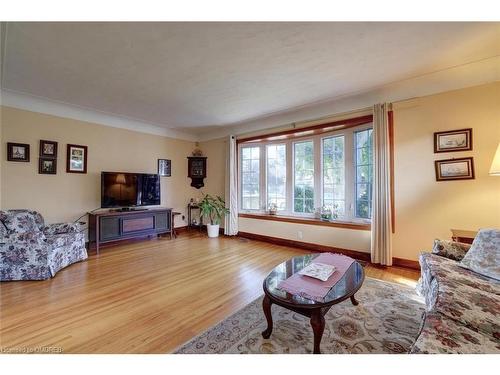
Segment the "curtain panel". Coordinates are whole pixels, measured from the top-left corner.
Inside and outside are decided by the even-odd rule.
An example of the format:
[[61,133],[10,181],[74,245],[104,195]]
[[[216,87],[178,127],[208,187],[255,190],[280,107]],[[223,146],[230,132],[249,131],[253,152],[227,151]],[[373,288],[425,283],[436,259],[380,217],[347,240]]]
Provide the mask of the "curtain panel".
[[229,136],[226,154],[226,181],[225,198],[226,206],[229,210],[229,214],[225,218],[224,234],[231,236],[237,235],[238,231],[238,202],[237,179],[238,175],[237,168],[237,145],[235,136]]
[[371,262],[388,266],[392,265],[392,247],[391,224],[391,188],[390,155],[389,126],[388,112],[392,109],[390,104],[385,103],[374,105],[373,112],[373,146],[374,160],[372,202]]

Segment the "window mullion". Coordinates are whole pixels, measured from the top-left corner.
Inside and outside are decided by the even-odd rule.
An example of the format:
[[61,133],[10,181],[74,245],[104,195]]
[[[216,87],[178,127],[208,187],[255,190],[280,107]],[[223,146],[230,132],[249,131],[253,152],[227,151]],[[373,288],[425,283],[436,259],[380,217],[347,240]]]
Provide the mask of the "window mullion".
[[313,139],[314,166],[314,205],[315,211],[322,207],[322,178],[321,157],[321,151],[322,153],[321,144],[321,140],[318,136]]
[[266,184],[267,178],[267,151],[264,144],[260,146],[260,154],[261,156],[259,162],[261,172],[259,178],[260,179],[259,184],[261,193],[259,199],[260,197],[260,205],[259,209],[265,211],[267,210],[267,182]]
[[293,186],[294,180],[293,173],[293,144],[290,140],[286,144],[286,163],[287,167],[286,176],[286,210],[287,214],[291,214],[293,211]]
[[345,188],[346,210],[346,219],[351,220],[354,218],[355,190],[355,174],[354,135],[353,131],[350,131],[345,134]]

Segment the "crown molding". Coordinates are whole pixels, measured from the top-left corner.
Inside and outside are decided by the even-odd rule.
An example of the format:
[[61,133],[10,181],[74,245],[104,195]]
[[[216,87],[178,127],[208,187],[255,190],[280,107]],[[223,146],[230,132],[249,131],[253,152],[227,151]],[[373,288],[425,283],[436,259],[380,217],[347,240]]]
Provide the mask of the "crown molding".
[[322,102],[280,112],[267,116],[247,121],[230,126],[225,126],[218,129],[198,133],[200,141],[207,141],[224,137],[230,135],[246,135],[301,122],[313,121],[319,118],[333,117],[359,109],[371,107],[374,103],[387,102],[396,102],[480,85],[500,81],[500,55],[490,58],[454,67],[381,86],[368,91],[345,95]]
[[138,132],[162,136],[177,139],[195,142],[198,141],[198,137],[194,134],[187,133],[175,130],[129,118],[93,110],[74,105],[59,102],[10,90],[2,89],[0,92],[0,104],[4,106],[66,118],[74,119],[75,120]]

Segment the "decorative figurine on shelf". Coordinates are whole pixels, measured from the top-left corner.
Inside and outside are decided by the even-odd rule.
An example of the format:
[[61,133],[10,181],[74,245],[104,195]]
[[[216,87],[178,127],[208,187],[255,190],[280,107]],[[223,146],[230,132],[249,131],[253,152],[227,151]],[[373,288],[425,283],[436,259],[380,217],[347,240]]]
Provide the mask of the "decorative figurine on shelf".
[[195,148],[192,152],[192,156],[197,157],[203,156],[203,152],[202,151],[199,147],[199,143],[197,141],[195,144]]
[[268,211],[269,215],[276,215],[278,210],[278,208],[277,204],[273,203],[269,204],[269,206]]

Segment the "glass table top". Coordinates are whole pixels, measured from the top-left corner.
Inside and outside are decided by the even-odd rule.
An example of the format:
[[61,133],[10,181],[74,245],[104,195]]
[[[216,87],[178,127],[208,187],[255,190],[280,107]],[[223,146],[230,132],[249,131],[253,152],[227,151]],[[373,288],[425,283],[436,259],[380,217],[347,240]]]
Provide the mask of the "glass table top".
[[309,254],[307,255],[294,257],[287,261],[282,263],[274,268],[272,272],[267,276],[264,282],[264,290],[273,297],[286,303],[300,305],[321,305],[334,303],[338,300],[351,295],[361,287],[364,279],[364,271],[362,266],[356,261],[352,264],[341,279],[336,283],[325,297],[323,302],[318,302],[280,290],[278,286],[280,282],[288,278],[310,264],[313,259],[320,255],[318,254]]

